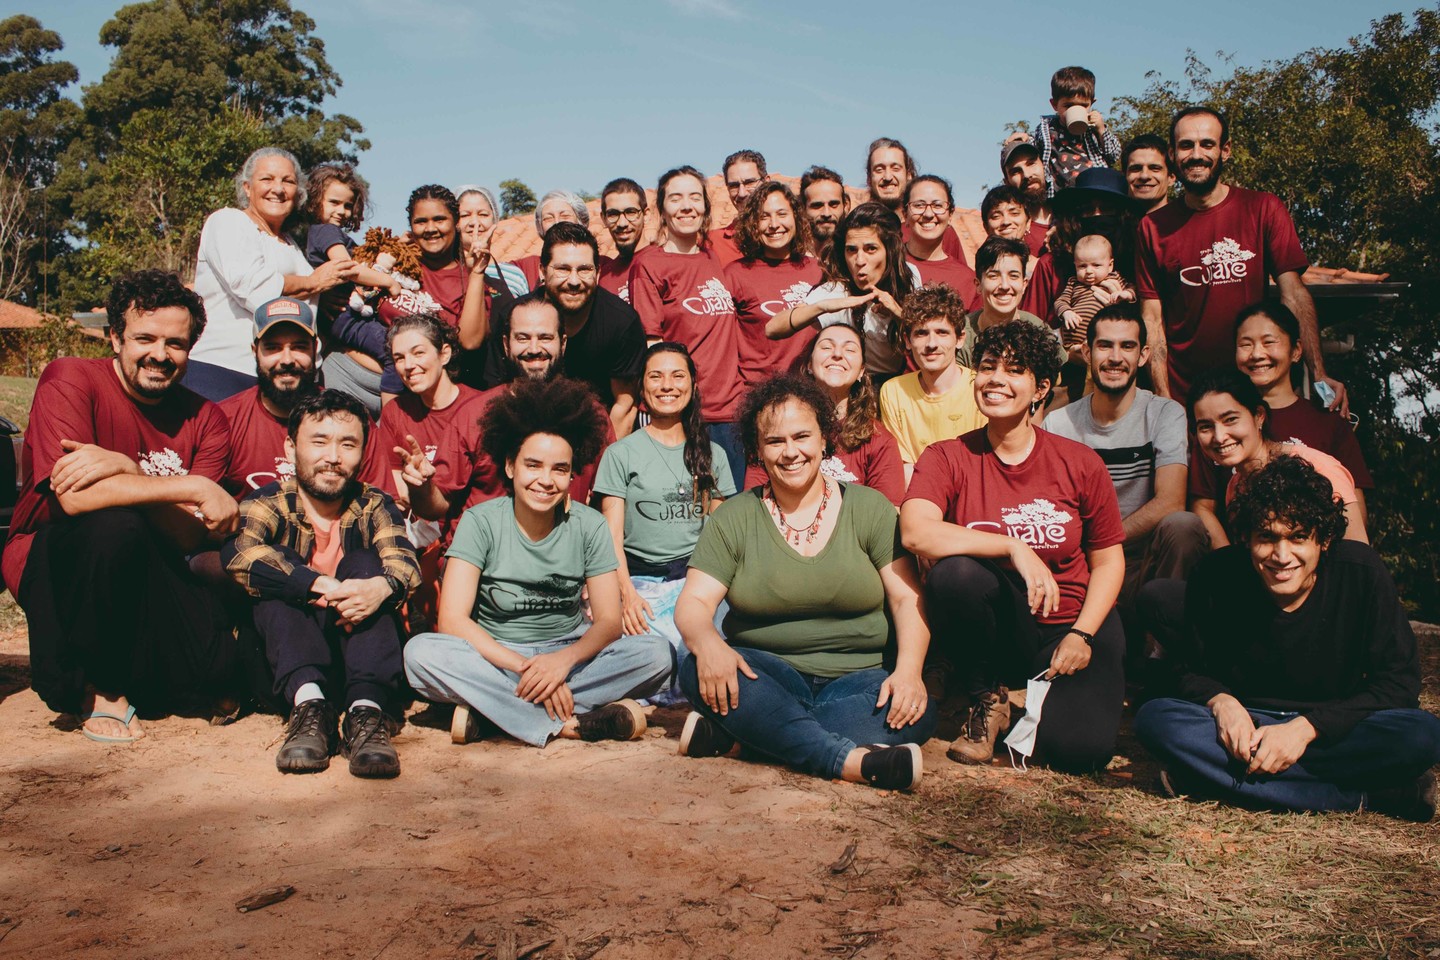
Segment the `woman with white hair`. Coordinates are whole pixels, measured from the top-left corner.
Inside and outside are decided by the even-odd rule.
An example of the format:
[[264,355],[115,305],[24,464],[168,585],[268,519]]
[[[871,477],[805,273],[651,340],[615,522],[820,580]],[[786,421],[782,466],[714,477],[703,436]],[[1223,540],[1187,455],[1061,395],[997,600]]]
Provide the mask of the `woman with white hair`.
[[[493,192],[484,186],[468,184],[456,188],[455,192],[459,207],[458,227],[461,238],[461,247],[468,266],[473,266],[476,259],[483,256],[488,257],[490,243],[498,218],[499,205]],[[531,289],[522,270],[513,264],[496,262],[491,260],[485,270],[488,288],[491,292],[492,301],[505,292],[515,298],[523,296]]]
[[[562,221],[574,222],[589,230],[590,214],[585,201],[576,193],[566,190],[552,190],[542,197],[534,212],[534,220],[537,233],[542,239],[551,226]],[[540,256],[536,254],[517,259],[509,266],[522,270],[530,291],[540,287]]]
[[353,278],[358,266],[352,259],[330,261],[312,270],[301,248],[284,232],[305,205],[305,175],[294,155],[279,147],[264,147],[251,154],[236,175],[236,206],[211,213],[202,230],[195,274],[195,290],[204,300],[208,324],[191,351],[184,385],[215,402],[255,385],[255,360],[251,349],[254,311],[263,304],[283,295],[314,302],[320,294]]

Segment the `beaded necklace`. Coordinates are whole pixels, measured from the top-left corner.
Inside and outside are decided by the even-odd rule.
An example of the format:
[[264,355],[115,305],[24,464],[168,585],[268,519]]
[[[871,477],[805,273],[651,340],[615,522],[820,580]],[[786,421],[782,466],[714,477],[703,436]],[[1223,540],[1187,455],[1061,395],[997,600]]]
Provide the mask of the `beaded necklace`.
[[793,526],[786,517],[774,496],[772,486],[767,482],[763,499],[780,525],[782,536],[798,548],[801,544],[801,538],[803,534],[805,544],[813,543],[819,531],[831,494],[831,482],[821,474],[823,489],[822,499],[811,523],[803,527]]

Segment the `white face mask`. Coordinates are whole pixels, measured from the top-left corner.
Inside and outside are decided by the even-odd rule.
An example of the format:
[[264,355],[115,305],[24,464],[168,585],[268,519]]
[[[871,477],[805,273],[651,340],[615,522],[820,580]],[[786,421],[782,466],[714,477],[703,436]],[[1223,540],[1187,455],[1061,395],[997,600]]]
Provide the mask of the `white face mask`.
[[1025,769],[1025,760],[1033,755],[1038,728],[1042,713],[1043,704],[1053,681],[1045,679],[1045,672],[1028,681],[1025,707],[1026,713],[1012,728],[1004,742],[1011,753],[1012,765],[1015,765],[1015,753],[1023,757],[1018,765],[1021,769]]

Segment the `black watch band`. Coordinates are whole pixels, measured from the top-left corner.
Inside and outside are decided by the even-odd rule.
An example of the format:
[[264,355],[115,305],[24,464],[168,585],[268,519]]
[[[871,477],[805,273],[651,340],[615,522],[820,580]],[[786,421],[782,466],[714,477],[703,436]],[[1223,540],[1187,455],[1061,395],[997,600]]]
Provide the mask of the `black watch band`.
[[1073,627],[1066,632],[1078,636],[1089,646],[1093,646],[1094,635],[1090,633]]

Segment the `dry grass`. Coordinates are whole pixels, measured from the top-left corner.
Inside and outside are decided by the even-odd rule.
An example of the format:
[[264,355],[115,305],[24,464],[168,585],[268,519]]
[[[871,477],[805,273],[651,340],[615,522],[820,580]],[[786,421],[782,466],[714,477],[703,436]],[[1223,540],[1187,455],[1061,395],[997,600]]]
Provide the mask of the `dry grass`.
[[[937,777],[912,801],[903,833],[915,857],[910,893],[993,911],[1001,917],[987,934],[1009,956],[1110,956],[1188,958],[1440,958],[1440,833],[1436,824],[1414,825],[1370,814],[1297,815],[1247,811],[1211,802],[1165,799],[1155,788],[1156,769],[1133,739],[1125,738],[1111,771],[1089,779],[1036,770],[1023,775],[983,769],[957,779]],[[1427,708],[1435,709],[1439,698],[1440,631],[1428,627],[1421,636]]]
[[5,376],[0,378],[0,416],[4,416],[19,425],[23,431],[27,426],[30,407],[38,380],[30,378]]

